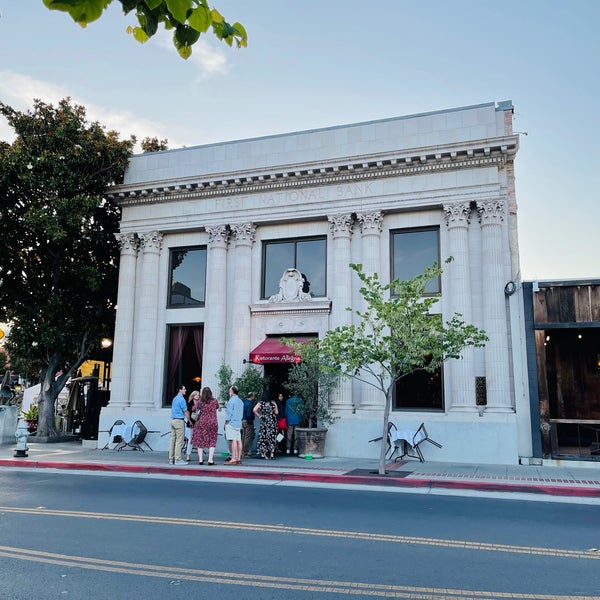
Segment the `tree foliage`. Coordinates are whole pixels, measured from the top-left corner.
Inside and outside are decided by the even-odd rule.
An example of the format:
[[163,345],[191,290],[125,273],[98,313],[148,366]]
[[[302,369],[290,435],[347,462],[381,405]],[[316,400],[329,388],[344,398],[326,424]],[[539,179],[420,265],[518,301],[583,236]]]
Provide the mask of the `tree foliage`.
[[[173,30],[173,43],[180,56],[186,59],[192,55],[192,47],[210,28],[216,37],[231,46],[235,43],[238,48],[247,47],[247,35],[243,26],[237,22],[231,24],[226,21],[217,9],[209,7],[207,0],[118,0],[122,6],[124,15],[134,12],[138,25],[127,27],[127,33],[131,34],[137,42],[144,43],[157,33],[160,24],[167,30]],[[100,18],[104,11],[114,0],[43,0],[48,9],[66,12],[82,27]]]
[[330,395],[339,382],[339,374],[336,369],[332,369],[329,362],[325,360],[320,351],[317,341],[305,343],[300,343],[293,339],[282,338],[281,344],[290,347],[294,353],[300,357],[300,361],[292,364],[284,387],[293,394],[299,396],[303,401],[302,411],[308,428],[313,428],[321,425],[326,426],[334,422],[335,418],[330,406]]
[[84,107],[72,104],[67,97],[55,107],[35,99],[33,110],[23,113],[0,102],[0,112],[17,134],[14,143],[0,145],[0,238],[3,242],[3,250],[0,254],[0,319],[12,323],[7,345],[12,359],[22,365],[30,376],[35,373],[41,382],[39,436],[55,436],[54,405],[58,394],[69,378],[98,346],[100,338],[113,330],[117,289],[119,249],[113,234],[118,231],[120,213],[118,207],[103,195],[107,188],[121,181],[136,138],[120,141],[117,132],[107,130],[97,122],[87,123]]
[[364,311],[354,310],[354,323],[329,330],[319,345],[323,357],[344,376],[353,378],[373,386],[385,396],[385,404],[383,424],[383,441],[380,455],[379,472],[385,474],[385,443],[394,388],[397,381],[406,376],[419,370],[434,371],[447,360],[460,358],[462,352],[466,346],[482,347],[488,339],[485,332],[463,321],[459,313],[454,314],[450,320],[444,323],[440,315],[432,314],[432,308],[439,301],[439,297],[424,296],[427,282],[441,275],[442,269],[435,264],[411,280],[396,279],[386,285],[382,284],[377,273],[370,275],[363,273],[361,265],[350,264],[362,283],[360,291],[366,306]]

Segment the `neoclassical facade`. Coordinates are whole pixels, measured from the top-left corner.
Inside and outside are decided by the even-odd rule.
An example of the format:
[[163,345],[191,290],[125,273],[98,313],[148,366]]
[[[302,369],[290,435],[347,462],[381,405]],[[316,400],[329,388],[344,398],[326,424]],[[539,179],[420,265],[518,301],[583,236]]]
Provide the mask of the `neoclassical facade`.
[[[281,337],[322,337],[328,329],[351,322],[352,312],[362,301],[350,263],[361,263],[365,272],[378,273],[382,280],[413,277],[433,262],[453,257],[439,281],[432,281],[427,293],[439,295],[438,310],[448,319],[456,312],[488,333],[489,341],[484,348],[466,350],[462,359],[448,362],[439,372],[412,377],[398,386],[391,419],[404,430],[423,423],[444,448],[427,447],[431,460],[512,464],[532,455],[527,389],[513,166],[519,139],[512,129],[513,103],[500,102],[322,129],[139,155],[132,158],[123,184],[111,190],[122,208],[120,277],[110,404],[102,410],[100,430],[107,430],[116,419],[142,420],[150,430],[168,431],[170,400],[181,381],[189,390],[209,385],[216,394],[218,369],[224,362],[238,375],[253,361],[280,386],[290,360],[278,343]],[[380,435],[383,399],[370,385],[344,380],[332,400],[338,419],[330,428],[326,452],[334,456],[378,456],[378,448],[367,441]],[[155,436],[153,447],[165,449],[169,437]]]

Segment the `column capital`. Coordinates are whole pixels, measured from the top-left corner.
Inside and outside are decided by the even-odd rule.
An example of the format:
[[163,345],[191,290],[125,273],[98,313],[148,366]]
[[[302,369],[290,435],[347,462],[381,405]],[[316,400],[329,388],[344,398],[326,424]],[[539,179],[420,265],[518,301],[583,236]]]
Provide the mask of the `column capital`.
[[328,216],[329,228],[333,238],[344,237],[349,237],[352,233],[353,219],[351,214],[340,214],[336,215]]
[[357,218],[360,224],[362,235],[378,235],[382,232],[383,216],[382,211],[370,211],[372,212],[360,213],[357,214]]
[[480,221],[482,225],[500,225],[504,219],[505,202],[500,199],[488,200],[477,202],[477,208],[479,215]]
[[144,252],[156,251],[160,251],[162,242],[163,236],[162,232],[156,231],[147,232],[140,234],[140,245]]
[[470,202],[456,202],[458,203],[446,204],[443,207],[446,224],[449,229],[458,227],[467,228],[470,222],[471,209]]
[[230,226],[231,230],[231,234],[237,245],[244,245],[251,246],[255,243],[256,226],[254,223],[248,222],[249,223],[235,224]]
[[212,248],[226,248],[229,240],[230,233],[229,228],[225,225],[220,225],[216,226],[210,226],[205,228],[209,236],[209,246]]
[[130,254],[134,255],[137,253],[139,246],[139,239],[135,233],[114,233],[115,238],[119,244],[120,248],[122,254]]

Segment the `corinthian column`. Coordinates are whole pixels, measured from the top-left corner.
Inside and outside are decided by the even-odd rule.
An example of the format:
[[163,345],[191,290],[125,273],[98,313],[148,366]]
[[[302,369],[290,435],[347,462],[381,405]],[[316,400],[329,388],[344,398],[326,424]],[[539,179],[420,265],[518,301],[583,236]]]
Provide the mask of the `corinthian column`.
[[140,234],[140,246],[142,250],[141,276],[138,288],[138,302],[135,312],[135,326],[133,340],[132,394],[130,400],[131,406],[147,409],[154,407],[156,402],[154,377],[156,356],[156,332],[158,308],[158,297],[157,292],[159,288],[158,276],[159,272],[158,266],[162,240],[162,233],[157,231]]
[[[328,217],[330,231],[332,238],[333,275],[332,304],[332,310],[330,320],[331,328],[334,329],[339,326],[350,325],[352,321],[352,312],[345,310],[352,305],[352,272],[349,266],[351,259],[351,240],[353,221],[351,214],[343,214]],[[333,393],[331,399],[333,411],[353,410],[352,381],[345,377]]]
[[142,252],[141,278],[139,284],[138,304],[136,308],[134,339],[133,368],[132,376],[133,380],[131,406],[146,409],[155,407],[160,398],[156,391],[162,387],[155,382],[154,378],[156,359],[156,341],[158,306],[159,274],[159,256],[163,237],[161,232],[155,231],[141,234],[140,241]]
[[[241,371],[243,360],[248,358],[250,347],[251,316],[249,306],[251,302],[251,285],[238,285],[233,301],[233,309],[230,347],[231,366],[236,374]],[[252,282],[251,265],[251,257],[252,247],[255,241],[256,228],[253,223],[246,223],[231,226],[232,237],[235,243],[235,258],[234,281],[239,282]]]
[[124,234],[119,233],[115,235],[121,249],[119,268],[118,294],[113,351],[112,378],[110,408],[126,408],[130,402],[131,371],[134,324],[134,312],[138,239],[134,233]]
[[[470,323],[472,319],[470,273],[468,243],[468,229],[470,221],[471,207],[468,201],[443,206],[448,230],[449,252],[453,259],[446,267],[449,290],[449,314],[459,313],[466,322]],[[472,348],[465,348],[460,359],[449,360],[444,367],[446,375],[450,384],[450,411],[474,412],[478,409],[476,405],[473,354]]]
[[476,203],[480,215],[482,234],[482,268],[484,328],[489,338],[484,350],[486,373],[487,401],[487,412],[513,412],[511,394],[506,309],[504,293],[504,278],[502,244],[502,223],[504,219],[504,202],[498,199]]
[[204,328],[203,377],[203,385],[209,386],[216,395],[217,388],[217,371],[225,359],[227,268],[227,251],[229,236],[229,228],[225,225],[206,227],[209,238],[207,257],[206,308],[206,316]]
[[[357,214],[357,218],[360,224],[362,241],[362,259],[363,271],[367,274],[371,275],[375,273],[380,273],[381,267],[380,240],[383,222],[383,215],[381,211],[374,211],[370,212]],[[374,387],[366,383],[361,383],[360,388],[361,397],[360,400],[360,408],[367,410],[382,410],[384,407],[384,401],[381,393],[377,391]],[[362,308],[366,308],[366,302],[362,300]],[[369,377],[366,373],[364,377]]]

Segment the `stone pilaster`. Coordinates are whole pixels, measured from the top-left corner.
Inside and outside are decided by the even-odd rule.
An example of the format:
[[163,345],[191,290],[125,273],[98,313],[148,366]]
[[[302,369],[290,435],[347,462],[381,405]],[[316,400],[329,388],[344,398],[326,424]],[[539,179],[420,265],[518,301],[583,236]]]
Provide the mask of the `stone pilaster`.
[[476,203],[481,223],[482,237],[483,326],[489,339],[484,349],[487,393],[487,412],[513,412],[511,394],[506,307],[504,292],[504,259],[502,251],[502,224],[504,220],[505,204],[500,198]]
[[[333,269],[331,298],[332,302],[332,310],[330,319],[331,329],[345,325],[350,325],[352,321],[352,313],[345,309],[352,306],[352,271],[349,266],[351,262],[351,241],[353,222],[351,214],[341,214],[328,217],[329,228],[332,238],[331,246]],[[339,385],[333,393],[331,398],[332,408],[335,412],[348,411],[354,408],[352,393],[352,380],[345,378],[340,381]]]
[[231,225],[232,240],[235,245],[235,257],[234,282],[247,282],[247,284],[236,287],[236,292],[233,299],[232,332],[232,338],[230,342],[230,350],[231,366],[236,374],[241,373],[243,369],[243,360],[248,358],[250,347],[251,318],[249,306],[252,300],[251,291],[252,287],[249,282],[253,281],[252,272],[252,247],[255,241],[256,227],[253,223]]
[[[383,213],[380,211],[372,211],[365,213],[358,213],[357,218],[360,225],[362,241],[362,259],[363,271],[367,274],[371,275],[381,270],[381,264],[380,241],[383,224]],[[381,397],[384,396],[372,386],[364,382],[360,384],[360,408],[371,411],[376,410],[378,411],[383,409],[385,400]],[[365,301],[361,298],[361,310],[366,309]],[[365,378],[370,376],[364,373]]]
[[[446,280],[449,290],[449,301],[448,314],[460,313],[466,323],[472,323],[471,291],[468,234],[471,212],[470,202],[462,202],[443,206],[448,233],[449,254],[454,260],[444,267],[447,274]],[[462,358],[447,361],[444,367],[445,377],[449,382],[450,391],[449,406],[449,411],[477,412],[475,392],[475,378],[473,360],[473,352],[472,348],[466,348],[462,354]]]
[[161,383],[155,380],[156,346],[158,303],[160,286],[159,277],[159,258],[163,236],[161,232],[153,231],[140,234],[140,244],[142,252],[141,278],[139,284],[135,320],[134,345],[132,375],[132,387],[131,406],[146,409],[155,407],[160,400],[160,394],[156,391],[162,389]]
[[134,330],[135,304],[136,268],[139,241],[135,233],[122,234],[118,233],[114,235],[120,245],[121,255],[120,253],[118,295],[114,338],[113,347],[112,376],[110,408],[124,408],[130,405],[131,375],[133,340]]
[[207,255],[206,308],[206,316],[204,328],[204,340],[202,385],[210,386],[216,396],[217,390],[217,371],[225,359],[226,318],[227,314],[226,305],[227,281],[227,251],[230,233],[229,229],[225,224],[206,228],[209,238]]

